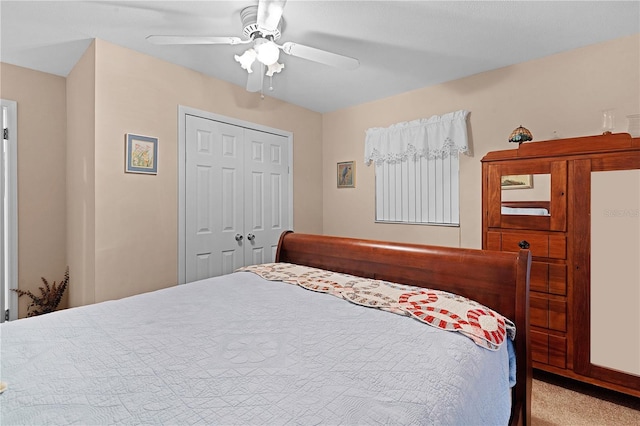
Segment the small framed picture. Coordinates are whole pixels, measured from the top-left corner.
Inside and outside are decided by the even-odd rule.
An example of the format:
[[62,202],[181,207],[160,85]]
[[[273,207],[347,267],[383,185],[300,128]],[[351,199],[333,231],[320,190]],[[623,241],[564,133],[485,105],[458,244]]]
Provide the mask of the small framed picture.
[[347,162],[343,162],[337,163],[337,188],[355,188],[355,161],[349,161]]
[[153,137],[144,136],[132,134],[126,134],[126,153],[125,172],[132,173],[153,174],[157,174],[158,156],[158,139]]
[[532,175],[506,175],[501,177],[501,189],[525,189],[533,187],[533,182]]

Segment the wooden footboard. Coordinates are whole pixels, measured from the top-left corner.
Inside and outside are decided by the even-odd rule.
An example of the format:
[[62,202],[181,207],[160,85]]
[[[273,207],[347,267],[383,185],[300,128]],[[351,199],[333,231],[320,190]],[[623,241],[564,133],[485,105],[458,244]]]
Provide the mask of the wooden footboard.
[[419,245],[306,234],[298,234],[288,231],[281,235],[275,261],[305,265],[348,274],[452,292],[467,297],[491,308],[512,320],[516,326],[517,334],[515,342],[517,373],[517,383],[513,390],[513,403],[510,425],[530,425],[530,402],[532,377],[529,326],[529,273],[531,262],[531,255],[528,250],[513,253]]

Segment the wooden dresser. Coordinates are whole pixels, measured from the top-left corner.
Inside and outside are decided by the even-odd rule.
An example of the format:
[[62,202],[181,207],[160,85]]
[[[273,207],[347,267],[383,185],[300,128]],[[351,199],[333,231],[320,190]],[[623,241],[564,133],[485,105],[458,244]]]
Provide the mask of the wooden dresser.
[[[630,332],[633,339],[629,342],[621,328],[622,324],[612,324],[611,332],[619,334],[618,348],[602,343],[592,333],[591,322],[600,323],[599,319],[591,319],[602,310],[597,299],[592,299],[592,279],[591,262],[592,226],[597,223],[591,195],[592,182],[598,182],[602,172],[619,171],[639,172],[640,166],[640,140],[625,133],[525,143],[514,149],[490,152],[482,159],[483,211],[483,249],[517,251],[521,248],[530,248],[533,257],[530,286],[530,318],[533,366],[539,369],[630,394],[640,397],[640,273],[625,274],[622,285],[629,296],[623,302],[627,307],[624,312],[632,311],[624,322],[631,325]],[[638,224],[638,202],[634,201],[632,207],[617,208],[611,204],[601,211],[615,219],[625,219],[631,226],[630,244],[633,250],[640,246],[640,234],[633,235]],[[598,353],[613,354],[625,350],[627,343],[632,349],[630,357],[638,356],[637,365],[633,359],[620,361],[623,368],[600,361]],[[635,196],[640,192],[640,181],[628,185],[624,183],[610,190]],[[631,180],[640,180],[639,174],[631,174]],[[599,291],[610,284],[597,283]],[[613,313],[607,322],[619,314]]]

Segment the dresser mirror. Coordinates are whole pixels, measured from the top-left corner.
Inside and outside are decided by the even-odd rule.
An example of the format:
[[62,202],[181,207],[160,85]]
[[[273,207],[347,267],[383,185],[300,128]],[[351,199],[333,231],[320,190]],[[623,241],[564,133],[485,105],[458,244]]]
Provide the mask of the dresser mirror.
[[549,209],[551,197],[551,174],[545,174],[515,175],[505,175],[501,176],[501,214],[506,215],[523,215],[550,216],[550,210]]
[[543,163],[524,161],[518,164],[500,163],[487,165],[486,188],[489,196],[485,198],[488,223],[490,227],[496,227],[512,229],[565,230],[566,226],[566,200],[567,162],[563,160]]

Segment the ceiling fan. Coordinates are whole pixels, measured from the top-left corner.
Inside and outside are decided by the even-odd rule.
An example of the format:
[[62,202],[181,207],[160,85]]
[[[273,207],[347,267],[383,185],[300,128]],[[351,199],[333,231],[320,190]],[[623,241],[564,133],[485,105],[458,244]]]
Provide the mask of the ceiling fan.
[[263,80],[265,75],[271,77],[274,73],[278,73],[284,68],[284,64],[278,63],[280,50],[287,54],[331,66],[351,70],[359,67],[359,60],[312,47],[292,42],[286,42],[281,45],[274,43],[280,38],[283,19],[282,17],[286,0],[259,0],[257,5],[248,6],[241,11],[244,38],[228,36],[151,35],[146,38],[151,43],[161,45],[188,45],[221,44],[233,45],[244,44],[254,44],[241,55],[235,55],[235,59],[248,74],[247,90],[251,92],[261,91],[263,87]]

